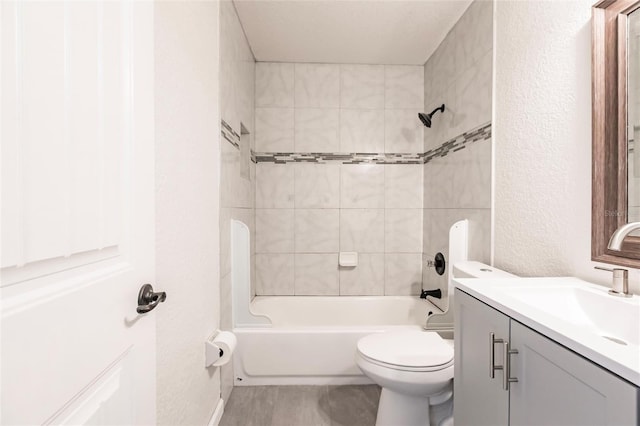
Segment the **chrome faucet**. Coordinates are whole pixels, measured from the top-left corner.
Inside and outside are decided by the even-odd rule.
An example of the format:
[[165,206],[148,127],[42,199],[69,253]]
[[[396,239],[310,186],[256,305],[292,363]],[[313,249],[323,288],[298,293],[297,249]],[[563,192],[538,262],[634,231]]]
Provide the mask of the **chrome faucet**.
[[608,245],[608,249],[616,251],[621,251],[623,242],[626,236],[632,232],[640,229],[640,222],[630,222],[620,227],[614,232],[609,241]]

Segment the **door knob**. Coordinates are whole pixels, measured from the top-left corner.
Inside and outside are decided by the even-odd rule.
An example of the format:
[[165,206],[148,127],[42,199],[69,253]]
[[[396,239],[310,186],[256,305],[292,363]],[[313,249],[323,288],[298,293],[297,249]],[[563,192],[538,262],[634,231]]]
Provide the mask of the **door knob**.
[[138,302],[137,313],[142,314],[147,313],[154,309],[158,304],[164,302],[166,299],[166,292],[154,292],[151,284],[144,284],[140,289],[138,296]]

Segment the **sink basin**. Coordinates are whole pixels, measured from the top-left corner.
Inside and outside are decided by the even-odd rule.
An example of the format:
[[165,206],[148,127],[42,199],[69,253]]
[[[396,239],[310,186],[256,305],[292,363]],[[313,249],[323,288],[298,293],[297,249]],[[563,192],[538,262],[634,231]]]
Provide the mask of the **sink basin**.
[[607,289],[602,288],[563,286],[538,286],[534,287],[516,286],[503,289],[505,293],[523,302],[534,306],[538,309],[563,320],[588,329],[603,337],[620,344],[640,345],[640,297],[626,298],[618,297],[608,294]]
[[636,295],[629,298],[618,297],[608,294],[608,288],[583,281],[576,278],[541,278],[487,279],[455,279],[455,286],[507,315],[635,384],[640,387],[640,297]]

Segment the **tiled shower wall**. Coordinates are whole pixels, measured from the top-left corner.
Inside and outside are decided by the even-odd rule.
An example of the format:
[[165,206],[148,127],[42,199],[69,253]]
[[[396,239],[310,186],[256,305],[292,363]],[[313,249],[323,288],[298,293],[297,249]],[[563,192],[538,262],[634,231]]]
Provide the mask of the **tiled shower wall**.
[[[222,121],[229,126],[225,131],[231,141],[220,135],[214,137],[220,137],[221,160],[220,263],[220,308],[221,314],[220,329],[227,330],[232,329],[231,305],[230,219],[237,219],[247,224],[251,232],[251,242],[255,241],[255,211],[254,207],[255,193],[255,163],[251,162],[250,151],[254,142],[254,96],[255,62],[232,1],[220,1],[220,108]],[[222,398],[227,401],[233,385],[233,368],[231,363],[221,368]],[[255,245],[252,244],[252,263],[254,259]],[[195,188],[200,191],[207,188]]]
[[[423,152],[423,127],[416,116],[424,107],[423,66],[348,65],[324,64],[257,63],[255,88],[256,100],[255,143],[256,159],[256,294],[261,295],[403,295],[419,293],[422,274],[423,165],[415,155]],[[311,153],[377,153],[382,160],[371,163],[358,163],[349,155],[307,155]],[[357,268],[338,267],[339,251],[358,251],[359,261]],[[412,164],[387,164],[395,156],[383,154],[406,154]]]
[[[492,1],[475,0],[470,6],[425,65],[425,110],[429,111],[443,103],[447,104],[445,113],[434,115],[432,128],[425,130],[424,137],[425,151],[429,151],[465,133],[482,126],[488,126],[489,133],[492,113],[492,68],[493,10]],[[460,219],[470,219],[469,255],[471,259],[489,263],[491,254],[491,138],[487,137],[465,145],[461,150],[451,150],[446,156],[434,158],[424,166],[424,210],[423,223],[424,261],[432,259],[437,252],[443,252],[448,259],[448,233],[451,225]],[[446,274],[440,277],[431,269],[425,269],[423,279],[425,289],[441,288],[446,295],[447,289]]]

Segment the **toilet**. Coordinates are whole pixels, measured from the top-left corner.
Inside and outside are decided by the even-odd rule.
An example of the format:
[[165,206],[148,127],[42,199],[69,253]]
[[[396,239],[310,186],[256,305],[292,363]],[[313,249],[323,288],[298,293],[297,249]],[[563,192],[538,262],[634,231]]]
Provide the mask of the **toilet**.
[[[356,353],[356,363],[363,373],[382,388],[377,415],[376,426],[428,426],[433,422],[442,426],[453,424],[452,409],[454,366],[454,349],[453,340],[444,339],[438,332],[409,328],[399,331],[391,331],[365,336],[358,341]],[[450,232],[450,246],[449,253],[456,263],[448,267],[449,292],[442,318],[436,328],[440,331],[447,329],[442,325],[448,323],[448,330],[452,331],[453,323],[452,300],[453,292],[452,278],[511,278],[515,276],[479,262],[466,261],[467,245],[466,239],[468,223],[466,220],[455,223]],[[439,418],[432,418],[434,412],[440,412]],[[436,408],[445,405],[444,410]]]
[[450,400],[452,395],[454,351],[452,341],[447,341],[434,331],[410,330],[375,334],[363,337],[357,344],[356,363],[366,376],[382,387],[375,426],[430,425],[430,406],[441,404]]

